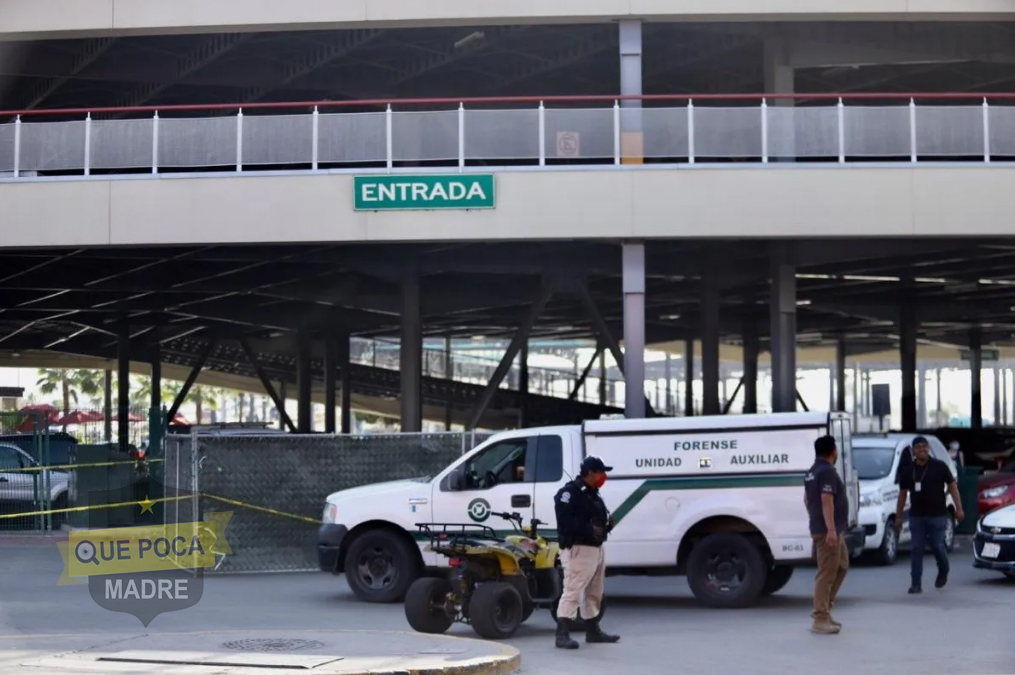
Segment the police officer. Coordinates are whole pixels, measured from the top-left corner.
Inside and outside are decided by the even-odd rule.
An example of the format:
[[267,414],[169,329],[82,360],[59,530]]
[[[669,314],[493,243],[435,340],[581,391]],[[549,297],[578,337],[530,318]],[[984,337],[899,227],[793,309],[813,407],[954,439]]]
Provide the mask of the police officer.
[[610,514],[599,492],[612,468],[605,465],[599,457],[589,456],[582,461],[579,477],[563,486],[555,496],[555,508],[559,541],[561,548],[560,557],[564,573],[564,587],[557,611],[556,648],[575,649],[579,647],[578,641],[571,639],[569,629],[573,627],[583,595],[582,617],[586,619],[586,643],[615,643],[621,638],[603,632],[599,626],[605,574],[604,554],[602,546],[616,522]]

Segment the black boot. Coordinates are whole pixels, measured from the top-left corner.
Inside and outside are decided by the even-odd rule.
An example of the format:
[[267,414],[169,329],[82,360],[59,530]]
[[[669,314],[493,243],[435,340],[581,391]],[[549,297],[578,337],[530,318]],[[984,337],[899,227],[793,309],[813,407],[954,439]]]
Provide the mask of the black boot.
[[620,637],[615,635],[611,635],[603,632],[599,625],[600,616],[593,619],[586,619],[586,643],[615,643],[619,641]]
[[556,639],[555,644],[557,648],[568,649],[575,649],[579,648],[579,643],[570,637],[568,620],[564,618],[558,618],[557,622]]

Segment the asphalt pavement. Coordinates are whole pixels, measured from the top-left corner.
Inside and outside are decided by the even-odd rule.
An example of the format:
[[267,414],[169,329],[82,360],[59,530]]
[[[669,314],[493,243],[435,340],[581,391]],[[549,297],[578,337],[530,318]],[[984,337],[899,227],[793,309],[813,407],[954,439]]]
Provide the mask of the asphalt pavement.
[[[553,647],[553,623],[548,611],[538,611],[509,642],[522,652],[522,672],[534,675],[563,675],[577,672],[639,674],[781,675],[818,670],[830,675],[987,675],[1015,673],[1015,645],[1010,624],[1015,584],[997,574],[972,569],[969,544],[964,541],[952,556],[952,576],[946,589],[933,589],[934,558],[925,558],[925,592],[909,597],[908,557],[887,568],[856,564],[846,582],[834,615],[845,626],[839,635],[821,636],[809,633],[812,569],[798,569],[787,587],[755,608],[744,610],[710,610],[697,606],[683,578],[608,578],[608,608],[602,627],[623,637],[615,645],[585,645],[573,652]],[[57,586],[63,563],[54,542],[9,544],[0,537],[0,672],[9,672],[25,660],[82,646],[99,635],[127,639],[146,634],[168,638],[177,633],[226,630],[285,631],[288,636],[318,630],[409,630],[401,605],[364,605],[353,598],[342,578],[319,573],[247,574],[206,578],[201,602],[189,609],[158,615],[146,630],[134,616],[104,610],[93,601],[86,585]],[[469,626],[455,625],[448,634],[475,638]]]

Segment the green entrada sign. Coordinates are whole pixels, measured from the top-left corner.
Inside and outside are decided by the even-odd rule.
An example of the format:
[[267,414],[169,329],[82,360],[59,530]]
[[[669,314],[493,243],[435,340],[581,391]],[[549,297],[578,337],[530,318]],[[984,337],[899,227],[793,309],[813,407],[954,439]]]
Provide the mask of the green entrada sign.
[[387,175],[354,177],[354,209],[359,211],[460,209],[493,209],[495,205],[495,184],[493,174],[458,174],[454,175]]

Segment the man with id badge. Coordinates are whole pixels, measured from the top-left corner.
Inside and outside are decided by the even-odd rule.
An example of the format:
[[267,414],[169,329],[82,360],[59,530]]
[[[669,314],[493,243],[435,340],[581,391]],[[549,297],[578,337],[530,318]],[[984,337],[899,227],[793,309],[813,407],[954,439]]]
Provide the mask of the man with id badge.
[[907,495],[911,495],[910,524],[911,540],[911,586],[908,592],[912,594],[922,593],[923,552],[929,541],[938,568],[938,574],[934,584],[937,589],[946,585],[950,567],[945,544],[945,538],[949,515],[946,503],[946,489],[950,492],[956,507],[955,522],[962,522],[964,515],[956,483],[949,467],[943,462],[930,456],[929,442],[920,435],[912,441],[912,461],[901,463],[897,475],[899,490],[895,521],[896,534],[901,531],[903,511],[907,500]]

